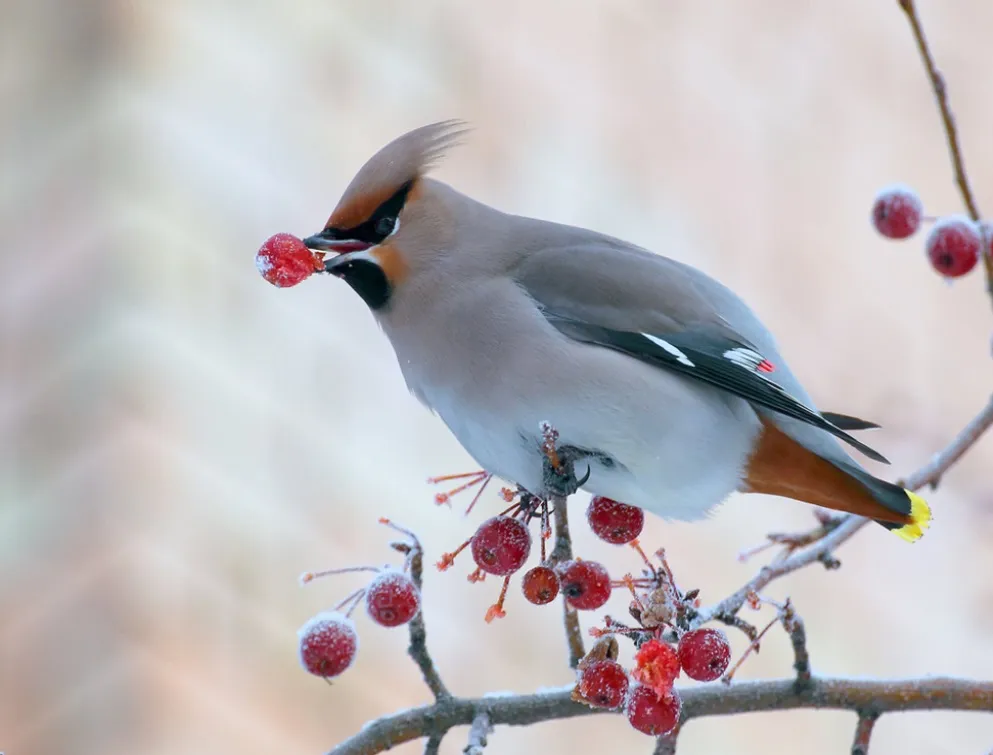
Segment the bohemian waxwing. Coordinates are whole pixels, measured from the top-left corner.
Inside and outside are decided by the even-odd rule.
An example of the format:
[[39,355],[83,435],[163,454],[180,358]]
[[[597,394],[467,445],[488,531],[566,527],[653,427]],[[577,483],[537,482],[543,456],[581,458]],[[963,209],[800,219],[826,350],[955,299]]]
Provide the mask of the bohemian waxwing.
[[[770,332],[734,292],[694,268],[594,231],[499,212],[424,174],[462,133],[460,121],[450,121],[421,127],[396,139],[373,156],[351,181],[322,231],[304,241],[311,249],[325,251],[325,271],[346,281],[365,301],[389,338],[410,391],[440,416],[471,456],[486,470],[539,496],[573,493],[578,488],[646,509],[666,518],[696,520],[735,491],[778,495],[872,518],[910,542],[919,538],[931,519],[929,505],[917,495],[873,476],[847,455],[839,439],[876,461],[886,460],[846,432],[876,426],[849,416],[819,412],[781,355]],[[556,474],[542,448],[542,423],[555,428],[567,475]]]

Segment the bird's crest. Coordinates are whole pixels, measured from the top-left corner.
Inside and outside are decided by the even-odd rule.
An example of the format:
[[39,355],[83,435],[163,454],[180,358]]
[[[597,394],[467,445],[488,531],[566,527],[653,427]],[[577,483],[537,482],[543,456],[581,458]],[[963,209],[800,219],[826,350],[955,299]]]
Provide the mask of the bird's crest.
[[368,218],[376,208],[406,184],[412,184],[434,166],[444,155],[448,149],[458,144],[468,130],[467,123],[454,119],[423,126],[400,136],[382,148],[365,163],[349,184],[327,222],[326,227],[345,228],[354,227]]

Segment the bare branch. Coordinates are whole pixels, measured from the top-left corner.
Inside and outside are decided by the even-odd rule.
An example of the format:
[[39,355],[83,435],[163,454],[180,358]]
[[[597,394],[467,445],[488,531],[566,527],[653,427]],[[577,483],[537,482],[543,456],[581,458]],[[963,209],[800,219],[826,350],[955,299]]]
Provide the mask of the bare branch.
[[929,463],[906,478],[903,483],[908,489],[917,490],[925,486],[937,487],[945,472],[965,454],[993,424],[993,396],[987,404],[960,432],[947,447],[934,456]]
[[655,747],[653,751],[653,755],[675,755],[677,746],[678,736],[680,731],[681,725],[677,724],[676,728],[667,734],[660,736],[657,740]]
[[440,746],[444,736],[443,734],[433,734],[428,737],[425,744],[424,755],[439,755]]
[[[409,624],[409,639],[408,653],[420,669],[425,682],[437,700],[452,697],[440,676],[426,645],[426,627],[422,610]],[[413,549],[409,555],[411,577],[418,591],[422,591],[423,575],[423,551],[418,541],[414,538]]]
[[949,105],[944,78],[938,69],[929,48],[925,34],[917,14],[914,0],[898,0],[909,21],[914,37],[939,108],[946,135],[956,181],[970,215],[975,221],[980,219],[978,208],[968,182],[954,118]]
[[482,755],[487,744],[487,740],[493,728],[488,713],[484,711],[482,711],[476,715],[470,730],[467,746],[463,750],[464,755]]
[[851,755],[868,755],[871,736],[876,722],[880,714],[873,712],[860,711],[852,748]]
[[[732,595],[710,608],[700,610],[691,625],[698,626],[717,618],[735,615],[745,602],[749,594],[761,592],[772,581],[815,562],[829,558],[836,548],[849,539],[871,520],[850,514],[836,527],[818,541],[782,560],[762,568],[754,578]],[[902,484],[913,491],[928,485],[936,485],[944,473],[962,457],[969,449],[993,424],[993,397],[987,404],[942,451],[935,455],[930,462],[906,478]]]
[[[683,722],[699,717],[803,708],[844,709],[879,714],[896,711],[949,710],[993,712],[993,682],[931,677],[923,679],[876,681],[813,678],[804,692],[797,692],[794,679],[737,683],[729,687],[722,685],[704,685],[680,690]],[[451,698],[374,721],[356,735],[330,751],[329,755],[373,755],[403,743],[458,726],[470,725],[482,711],[486,711],[492,725],[526,726],[544,721],[607,713],[572,701],[572,685],[552,691],[538,694],[475,698]]]
[[794,668],[796,672],[796,678],[795,682],[797,690],[801,691],[809,685],[812,679],[809,654],[806,645],[805,625],[801,617],[797,614],[791,601],[787,600],[782,612],[782,623],[790,638],[794,653]]
[[[554,496],[548,501],[553,507],[553,515],[555,531],[555,545],[549,558],[549,564],[556,564],[573,559],[572,546],[568,520],[567,498],[559,496]],[[578,617],[578,612],[568,605],[564,594],[562,598],[564,623],[569,654],[569,664],[571,668],[576,668],[581,660],[585,655],[584,643]]]
[[[944,79],[937,67],[930,49],[917,12],[914,0],[897,0],[907,17],[938,106],[944,127],[956,183],[969,214],[973,220],[979,221],[981,216],[978,206],[968,180],[954,117],[951,111]],[[993,253],[983,254],[988,292],[993,297]]]

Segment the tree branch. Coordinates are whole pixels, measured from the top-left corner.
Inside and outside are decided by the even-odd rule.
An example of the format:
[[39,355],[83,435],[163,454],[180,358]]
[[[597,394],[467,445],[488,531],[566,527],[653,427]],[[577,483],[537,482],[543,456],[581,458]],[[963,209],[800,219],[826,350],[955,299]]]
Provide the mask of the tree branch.
[[[982,218],[978,206],[968,180],[954,116],[951,111],[944,79],[937,67],[930,49],[917,12],[914,0],[898,0],[900,6],[906,15],[938,105],[946,136],[956,182],[964,203],[971,218],[977,222]],[[993,298],[993,253],[982,254],[987,280],[987,291]]]
[[[763,567],[757,575],[736,592],[710,608],[701,609],[691,624],[696,627],[721,616],[733,616],[739,611],[751,593],[758,593],[774,580],[830,556],[836,548],[849,539],[871,520],[849,514],[833,529],[820,540],[780,561]],[[902,483],[908,489],[917,490],[927,485],[937,486],[943,475],[993,424],[993,397],[987,404],[962,430],[947,447],[933,457],[930,462],[907,477]]]
[[[552,496],[549,501],[553,508],[553,514],[555,533],[555,545],[549,559],[549,563],[553,565],[573,559],[571,537],[569,529],[567,506],[567,498],[560,496]],[[564,624],[569,655],[569,664],[571,668],[576,668],[581,660],[585,655],[584,643],[578,617],[578,612],[570,607],[563,594],[562,599]]]
[[444,734],[432,734],[427,739],[423,755],[439,755],[440,747]]
[[[796,692],[794,679],[739,683],[731,686],[711,685],[680,689],[683,723],[700,717],[804,708],[844,709],[877,715],[895,711],[949,710],[993,712],[993,682],[933,677],[924,679],[869,681],[848,679],[814,678],[804,692]],[[525,726],[544,721],[608,713],[573,701],[571,686],[537,694],[473,698],[451,698],[380,719],[370,724],[359,733],[331,750],[329,755],[374,755],[402,743],[457,726],[470,725],[481,712],[486,712],[492,725]]]
[[467,745],[463,751],[463,755],[482,755],[487,744],[488,736],[492,731],[492,727],[488,713],[485,711],[481,711],[474,718],[470,731]]
[[[408,653],[418,666],[427,685],[437,700],[452,697],[440,676],[426,645],[426,627],[422,610],[409,624],[409,640]],[[410,555],[410,569],[411,577],[419,592],[422,592],[423,574],[423,551],[416,537]]]
[[879,713],[860,711],[852,748],[851,755],[868,755],[870,741],[874,726],[879,717]]
[[794,653],[794,668],[796,672],[795,684],[797,691],[801,691],[810,685],[812,677],[809,654],[806,645],[805,625],[802,619],[796,612],[791,602],[788,599],[782,613],[782,623],[790,638]]
[[664,735],[658,737],[655,747],[653,751],[653,755],[675,755],[681,725],[677,724],[676,728]]

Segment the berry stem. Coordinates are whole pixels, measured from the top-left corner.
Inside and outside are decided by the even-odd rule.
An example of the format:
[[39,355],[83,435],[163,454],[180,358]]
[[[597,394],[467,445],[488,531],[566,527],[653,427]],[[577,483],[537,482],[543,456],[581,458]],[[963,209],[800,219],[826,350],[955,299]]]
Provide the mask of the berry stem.
[[[468,515],[472,510],[493,478],[492,474],[486,474],[482,481],[482,485],[476,493],[466,510],[464,515]],[[476,485],[476,482],[471,483]]]
[[336,611],[341,611],[347,605],[349,606],[347,611],[343,611],[344,615],[350,617],[366,592],[366,588],[363,587],[356,590],[341,601],[331,610]]
[[507,615],[503,608],[510,582],[512,576],[508,575],[504,579],[500,593],[497,602],[488,609],[485,616],[486,623],[490,623],[497,618],[503,618]]
[[365,566],[356,566],[352,567],[346,567],[335,569],[331,569],[315,572],[305,572],[299,578],[302,585],[307,584],[316,579],[334,575],[349,573],[364,572],[373,572],[378,573],[383,570],[379,567]]
[[780,616],[777,614],[759,633],[734,664],[728,670],[722,678],[722,682],[726,685],[730,685],[734,675],[743,663],[751,653],[759,651],[761,640],[764,636],[774,625],[780,621]]

